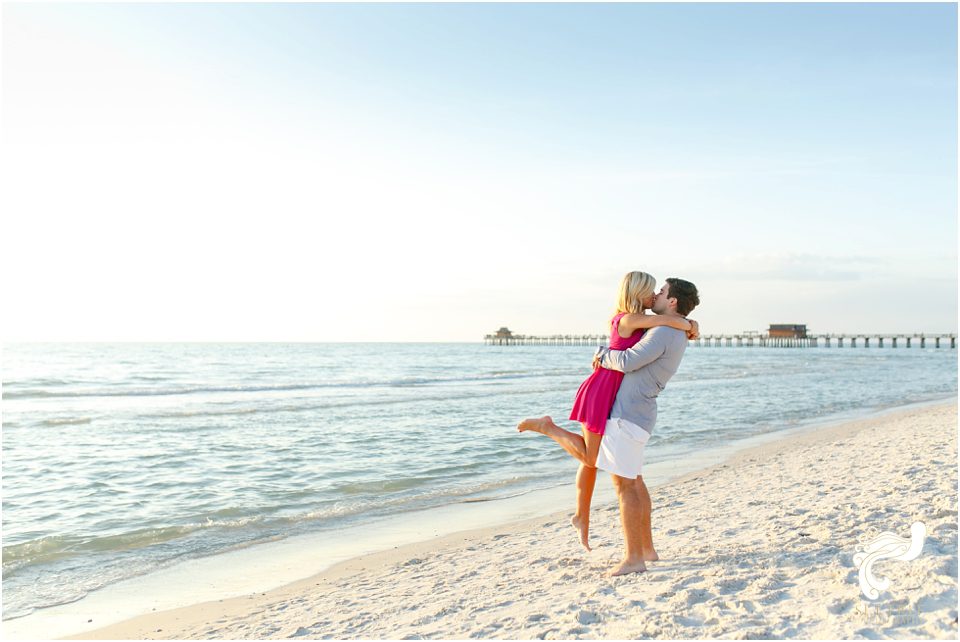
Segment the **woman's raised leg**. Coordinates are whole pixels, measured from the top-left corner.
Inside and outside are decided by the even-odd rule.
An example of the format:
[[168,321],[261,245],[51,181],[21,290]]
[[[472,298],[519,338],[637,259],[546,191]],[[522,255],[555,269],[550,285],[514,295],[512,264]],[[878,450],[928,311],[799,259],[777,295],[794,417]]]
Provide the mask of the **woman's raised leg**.
[[597,474],[597,470],[595,466],[600,444],[602,439],[602,435],[589,431],[584,423],[582,427],[588,463],[581,463],[576,476],[576,510],[574,515],[571,519],[571,523],[578,531],[581,543],[586,550],[591,551],[588,541],[590,510]]
[[521,421],[518,425],[518,432],[533,431],[547,436],[554,440],[566,451],[581,463],[591,466],[595,464],[595,454],[593,461],[589,460],[586,444],[582,436],[561,428],[554,423],[551,417],[547,416],[536,419],[531,418]]

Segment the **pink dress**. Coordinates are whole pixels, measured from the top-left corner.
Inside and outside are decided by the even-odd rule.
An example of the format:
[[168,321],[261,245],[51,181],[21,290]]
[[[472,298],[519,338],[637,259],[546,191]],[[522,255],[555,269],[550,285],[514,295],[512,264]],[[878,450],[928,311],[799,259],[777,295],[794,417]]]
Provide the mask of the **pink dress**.
[[[579,387],[569,419],[583,423],[589,431],[602,435],[611,410],[624,375],[622,372],[601,368],[594,371]],[[634,346],[644,334],[644,329],[635,330],[627,340],[620,336],[618,330],[619,321],[625,313],[615,315],[611,322],[610,350],[625,350]]]

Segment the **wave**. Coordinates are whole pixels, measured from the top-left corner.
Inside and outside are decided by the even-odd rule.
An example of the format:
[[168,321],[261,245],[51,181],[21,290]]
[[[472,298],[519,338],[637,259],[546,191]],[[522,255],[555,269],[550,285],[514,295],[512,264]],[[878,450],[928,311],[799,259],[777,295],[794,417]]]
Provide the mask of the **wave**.
[[268,532],[289,533],[292,528],[364,515],[390,514],[451,503],[503,499],[501,495],[475,497],[495,490],[529,481],[534,478],[519,476],[456,486],[436,486],[419,493],[396,495],[401,491],[427,486],[439,478],[432,476],[420,476],[409,478],[352,482],[332,489],[336,496],[308,507],[301,504],[277,504],[256,508],[244,509],[233,507],[185,518],[183,524],[160,526],[98,536],[80,535],[52,535],[5,546],[2,550],[3,575],[6,579],[25,567],[48,564],[61,559],[136,550],[170,542],[208,531],[237,531],[248,530],[246,534],[229,536],[258,541]]
[[164,388],[128,388],[58,391],[54,391],[34,388],[20,391],[10,391],[4,390],[2,396],[4,400],[61,398],[166,396],[223,393],[289,392],[332,389],[360,389],[374,387],[403,387],[505,380],[539,377],[563,376],[582,373],[582,368],[566,370],[542,371],[522,373],[493,373],[470,376],[444,377],[413,377],[383,380],[253,386],[211,386]]
[[[234,386],[185,386],[166,388],[124,388],[122,383],[111,389],[51,390],[32,388],[17,390],[5,389],[11,384],[4,383],[3,400],[70,398],[125,397],[153,397],[228,393],[241,394],[250,393],[307,392],[316,390],[359,389],[382,387],[399,388],[449,384],[493,382],[526,379],[585,375],[584,368],[576,367],[562,370],[558,369],[532,372],[526,371],[498,371],[479,375],[446,377],[413,377],[365,381],[361,380],[327,383],[309,383],[301,384]],[[793,374],[792,372],[764,373],[751,373],[741,370],[735,370],[718,376],[700,372],[694,380],[681,373],[673,383],[674,387],[709,384],[737,379],[761,378],[776,375]],[[167,379],[135,376],[130,380],[159,381]],[[39,381],[33,380],[31,384],[36,385]],[[59,382],[66,385],[70,382]]]
[[[489,461],[476,461],[471,463],[445,465],[429,469],[416,476],[398,478],[354,481],[342,483],[331,488],[332,491],[345,496],[369,494],[392,493],[427,486],[433,483],[456,480],[474,476],[477,472],[489,467]],[[468,492],[477,492],[477,489],[486,490],[499,486],[501,482],[487,482],[471,488]],[[489,456],[494,459],[499,456],[506,456],[507,452],[498,452]],[[441,491],[453,489],[436,486]],[[508,478],[507,483],[513,483]]]
[[75,384],[79,382],[75,380],[74,381],[51,378],[36,378],[32,379],[27,379],[20,381],[15,380],[2,382],[3,387],[7,387],[14,386],[18,387],[23,386],[54,386]]
[[139,530],[124,534],[96,537],[86,537],[75,535],[48,536],[26,542],[2,547],[3,577],[9,576],[13,571],[31,564],[47,563],[61,558],[99,552],[140,548],[179,537],[190,531],[184,527],[169,527]]
[[553,391],[553,388],[527,388],[519,390],[501,390],[484,393],[453,394],[433,395],[429,396],[421,395],[406,398],[366,399],[368,398],[342,402],[255,407],[231,408],[220,408],[140,414],[136,416],[141,419],[182,419],[196,417],[212,417],[283,413],[288,412],[292,413],[355,407],[364,407],[431,402],[441,402],[489,397],[497,397],[534,394]]
[[[351,505],[335,505],[277,519],[269,519],[263,514],[230,519],[221,519],[245,512],[237,508],[221,510],[189,525],[149,529],[98,538],[66,537],[52,536],[3,548],[3,574],[5,585],[3,621],[27,615],[40,608],[73,602],[104,586],[188,560],[277,540],[312,529],[311,522],[319,522],[322,528],[334,527],[344,519],[351,519],[366,514],[377,516],[420,510],[447,504],[491,501],[524,494],[535,489],[493,496],[477,496],[486,491],[535,479],[516,477],[511,479],[483,483],[456,489],[436,489],[423,497],[371,502],[356,502]],[[174,541],[204,528],[233,528],[252,525],[255,529],[245,532],[222,532],[209,539],[178,544]],[[164,542],[172,543],[168,547],[131,557],[124,552]]]
[[345,495],[364,495],[374,493],[389,493],[412,489],[438,479],[432,476],[422,476],[405,478],[353,482],[342,484],[332,489],[336,492]]
[[[362,514],[373,515],[380,515],[428,508],[446,504],[464,502],[466,498],[531,481],[534,477],[516,476],[497,480],[492,480],[457,486],[436,486],[429,490],[415,495],[402,495],[384,499],[376,494],[379,482],[369,482],[366,490],[371,494],[351,502],[336,501],[330,506],[291,517],[280,519],[281,522],[291,523],[349,517]],[[399,488],[405,480],[386,483],[388,487]],[[500,499],[505,498],[499,494],[489,499]],[[358,487],[367,482],[361,482],[354,485]],[[422,484],[422,480],[415,480]]]
[[92,423],[93,419],[89,417],[67,417],[63,418],[53,418],[41,421],[39,425],[48,426],[79,425],[89,424]]
[[62,535],[45,537],[3,547],[2,553],[3,573],[5,577],[20,568],[30,565],[48,563],[58,559],[92,554],[135,550],[177,539],[205,529],[218,528],[234,528],[252,525],[263,520],[263,515],[254,515],[243,518],[233,519],[217,519],[211,516],[186,524],[140,529],[124,533],[99,536]]
[[569,485],[569,481],[563,481],[565,482],[556,483],[546,486],[539,486],[535,488],[531,488],[507,495],[500,495],[493,497],[488,497],[466,498],[460,501],[460,503],[479,503],[513,498],[526,495],[536,491],[549,489]]

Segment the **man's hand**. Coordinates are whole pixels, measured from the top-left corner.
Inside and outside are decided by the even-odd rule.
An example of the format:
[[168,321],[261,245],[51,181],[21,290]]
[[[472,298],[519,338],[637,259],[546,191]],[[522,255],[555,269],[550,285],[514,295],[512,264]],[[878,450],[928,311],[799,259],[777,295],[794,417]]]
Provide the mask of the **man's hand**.
[[602,368],[601,361],[601,356],[605,351],[602,346],[597,348],[593,357],[592,364],[592,368],[595,370]]
[[688,340],[695,340],[700,338],[699,325],[695,320],[688,319],[692,326],[691,330],[687,332]]

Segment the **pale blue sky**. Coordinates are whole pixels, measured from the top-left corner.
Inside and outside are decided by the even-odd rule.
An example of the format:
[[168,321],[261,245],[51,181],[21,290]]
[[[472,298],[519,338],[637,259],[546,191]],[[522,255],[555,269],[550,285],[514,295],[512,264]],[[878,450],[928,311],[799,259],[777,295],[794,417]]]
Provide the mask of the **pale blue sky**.
[[689,278],[700,286],[703,303],[693,315],[709,333],[763,328],[770,322],[805,322],[818,331],[955,331],[957,326],[957,8],[954,4],[314,5],[3,5],[4,173],[9,177],[2,268],[13,278],[4,297],[21,311],[7,326],[11,339],[474,340],[504,324],[525,333],[602,332],[622,273],[634,269]]

